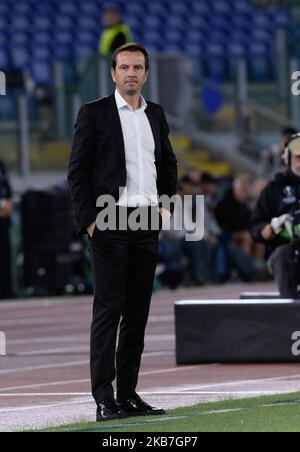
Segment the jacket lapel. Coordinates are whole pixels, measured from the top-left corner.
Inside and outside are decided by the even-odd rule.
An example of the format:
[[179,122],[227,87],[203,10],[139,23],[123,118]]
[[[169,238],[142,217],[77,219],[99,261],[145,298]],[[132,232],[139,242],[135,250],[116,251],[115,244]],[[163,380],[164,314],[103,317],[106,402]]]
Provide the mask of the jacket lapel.
[[160,124],[157,119],[157,117],[154,113],[153,109],[148,105],[145,111],[145,112],[148,118],[152,131],[155,143],[155,154],[156,162],[159,162],[161,154],[160,132]]
[[125,149],[122,128],[121,123],[116,103],[114,94],[108,98],[107,116],[112,133],[112,136],[115,143],[116,147],[120,154],[124,165],[126,165],[125,153]]

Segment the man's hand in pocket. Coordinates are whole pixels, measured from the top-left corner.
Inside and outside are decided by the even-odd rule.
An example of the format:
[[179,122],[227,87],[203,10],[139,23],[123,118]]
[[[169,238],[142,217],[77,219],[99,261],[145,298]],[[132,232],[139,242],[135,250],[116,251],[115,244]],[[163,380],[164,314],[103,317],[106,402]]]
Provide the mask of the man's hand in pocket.
[[88,234],[90,238],[92,238],[96,227],[96,221],[94,221],[87,229]]

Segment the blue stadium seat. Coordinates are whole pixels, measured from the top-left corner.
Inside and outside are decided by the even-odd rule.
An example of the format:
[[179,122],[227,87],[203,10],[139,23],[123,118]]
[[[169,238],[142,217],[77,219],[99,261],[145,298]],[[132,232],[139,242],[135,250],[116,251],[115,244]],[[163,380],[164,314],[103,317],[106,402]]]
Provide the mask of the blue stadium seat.
[[52,84],[53,80],[53,67],[50,61],[48,60],[33,60],[30,64],[30,72],[33,79],[38,86],[49,88]]
[[143,24],[147,29],[152,31],[155,30],[160,30],[162,27],[162,23],[161,19],[157,16],[150,15],[152,16],[147,16],[144,21]]
[[75,54],[79,57],[88,57],[96,54],[97,52],[97,45],[92,45],[76,43],[74,47]]
[[0,118],[3,120],[11,120],[15,118],[16,116],[17,111],[15,98],[11,92],[7,91],[6,95],[4,96],[0,96]]
[[14,68],[21,69],[25,69],[29,66],[30,60],[30,53],[27,46],[22,46],[15,45],[11,47],[10,52],[11,59],[12,65]]
[[168,13],[168,9],[164,3],[160,2],[155,1],[157,2],[151,2],[151,4],[149,6],[149,12],[151,12],[151,15],[155,16],[155,17],[164,19],[167,13]]
[[48,17],[43,15],[36,15],[33,20],[33,27],[34,31],[52,31],[53,27],[53,21],[52,17]]
[[200,31],[195,31],[191,30],[193,31],[188,31],[186,35],[186,42],[187,42],[191,44],[202,44],[206,39],[206,34]]
[[287,26],[291,21],[291,15],[289,11],[283,10],[273,11],[271,18],[274,24],[275,22],[276,26]]
[[77,29],[81,30],[94,32],[98,31],[99,32],[102,28],[102,24],[100,20],[96,20],[96,18],[83,16],[84,17],[79,17],[77,23]]
[[27,2],[22,1],[18,3],[14,3],[13,8],[13,13],[16,14],[28,15],[32,12],[33,8],[33,4],[28,2]]
[[73,18],[65,16],[56,16],[56,17],[54,20],[54,25],[56,29],[64,31],[69,31],[73,30],[74,27],[75,29],[75,22],[73,19]]
[[73,46],[71,45],[60,44],[59,46],[54,46],[53,51],[53,57],[55,60],[60,59],[64,59],[70,57],[72,57],[74,54]]
[[78,14],[85,16],[93,17],[94,18],[100,20],[103,12],[103,6],[101,3],[97,2],[79,2],[79,7],[77,13]]
[[178,44],[179,45],[184,42],[183,41],[184,37],[183,37],[182,33],[175,31],[167,31],[165,34],[164,38],[164,42],[165,42],[170,45]]
[[162,38],[161,33],[160,33],[156,31],[145,31],[147,32],[143,33],[142,41],[147,42],[147,45],[150,45],[159,46],[162,41]]
[[29,40],[29,33],[22,31],[20,32],[14,32],[10,34],[9,39],[10,43],[13,45],[19,45],[23,46],[28,44]]
[[193,31],[205,31],[209,30],[210,26],[210,23],[206,18],[192,15],[194,16],[192,16],[190,17],[187,24],[187,29]]
[[230,33],[229,38],[229,40],[231,43],[244,45],[248,45],[251,39],[250,33],[243,31],[234,30]]
[[13,15],[11,19],[11,30],[16,31],[25,31],[30,30],[32,24],[30,20],[27,16],[21,16],[23,15],[18,16]]
[[232,9],[231,3],[226,0],[213,0],[211,3],[213,10],[217,13],[227,14],[229,15],[231,13]]
[[77,42],[81,44],[89,45],[94,46],[96,42],[98,45],[98,40],[93,33],[84,31],[84,30],[78,32],[77,38]]
[[32,35],[31,39],[31,43],[36,43],[42,45],[50,45],[53,41],[53,33],[52,33],[48,31],[42,31],[36,30]]
[[0,17],[4,17],[4,16],[9,14],[10,12],[10,8],[8,4],[6,3],[0,3]]
[[139,2],[128,2],[128,4],[126,4],[125,13],[126,15],[131,16],[145,17],[146,8],[145,5]]
[[255,81],[266,81],[272,78],[273,74],[273,62],[271,49],[267,45],[255,43],[250,45],[249,50],[248,57],[249,71],[251,79]]
[[9,70],[11,66],[9,56],[7,50],[4,48],[0,48],[0,69],[1,71],[5,71]]
[[252,27],[260,27],[266,29],[274,29],[274,24],[268,15],[264,13],[258,13],[254,15],[252,19]]
[[190,63],[191,71],[192,76],[196,79],[194,80],[199,80],[203,78],[205,70],[204,59],[204,53],[203,48],[201,45],[197,44],[191,44],[189,43],[185,45],[185,53],[189,59]]
[[204,16],[209,17],[211,14],[211,9],[208,3],[203,2],[199,2],[199,0],[195,0],[192,2],[191,9],[191,14],[194,15],[194,14],[199,17],[200,16]]
[[253,28],[251,31],[250,36],[251,34],[251,40],[256,42],[258,43],[271,44],[274,38],[272,34],[269,32],[259,28]]
[[68,31],[64,31],[58,30],[54,35],[54,41],[56,45],[72,45],[74,41],[74,37],[73,33]]
[[5,32],[1,31],[0,32],[0,47],[4,48],[5,47],[8,45],[9,41],[8,36]]
[[73,2],[67,1],[65,2],[60,2],[58,5],[58,10],[60,15],[66,17],[70,16],[73,17],[77,16],[79,12],[79,9],[77,4]]
[[206,48],[206,61],[207,75],[217,80],[222,81],[226,80],[228,77],[228,67],[226,55],[225,50],[223,45],[219,44],[208,44]]
[[178,15],[184,15],[188,14],[189,10],[189,9],[188,5],[184,2],[176,0],[169,2],[169,8],[168,8],[171,13]]
[[187,28],[187,24],[186,21],[179,17],[174,15],[169,17],[167,22],[166,25],[166,30],[178,31],[185,32]]
[[34,60],[41,61],[50,61],[52,58],[52,51],[51,47],[47,46],[43,46],[37,45],[31,49],[32,56]]
[[234,79],[236,76],[237,62],[238,64],[239,59],[243,58],[246,59],[246,51],[244,46],[238,43],[230,43],[228,46],[227,50],[228,62],[228,68],[229,78]]
[[183,51],[183,46],[182,44],[178,44],[172,43],[174,44],[165,44],[162,48],[163,51],[170,54],[177,54]]

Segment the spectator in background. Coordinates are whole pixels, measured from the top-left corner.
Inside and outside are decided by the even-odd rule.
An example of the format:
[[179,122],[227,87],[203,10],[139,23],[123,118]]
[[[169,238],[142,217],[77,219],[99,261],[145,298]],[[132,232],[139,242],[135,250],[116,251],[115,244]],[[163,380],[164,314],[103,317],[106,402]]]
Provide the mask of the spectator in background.
[[291,127],[286,127],[282,129],[279,143],[274,145],[267,149],[262,151],[260,159],[259,172],[259,176],[264,178],[271,179],[279,172],[283,173],[286,169],[286,166],[283,160],[283,156],[285,149],[285,145],[291,135],[293,135],[299,131]]
[[132,35],[129,26],[122,21],[119,11],[117,6],[109,5],[104,10],[104,15],[103,20],[105,28],[101,36],[99,46],[99,51],[102,56],[112,55],[114,52],[116,50],[123,45],[132,41]]
[[254,281],[256,278],[256,271],[252,257],[252,250],[253,242],[248,231],[248,227],[251,216],[251,210],[249,206],[252,188],[251,179],[246,176],[239,176],[234,180],[233,184],[218,203],[215,209],[215,215],[219,225],[224,232],[223,237],[223,242],[226,246],[228,255],[229,265],[237,270],[241,278],[245,281]]
[[10,217],[13,208],[12,193],[7,174],[6,168],[3,162],[0,159],[0,298],[3,299],[13,298],[11,266],[11,248],[9,228],[10,228]]

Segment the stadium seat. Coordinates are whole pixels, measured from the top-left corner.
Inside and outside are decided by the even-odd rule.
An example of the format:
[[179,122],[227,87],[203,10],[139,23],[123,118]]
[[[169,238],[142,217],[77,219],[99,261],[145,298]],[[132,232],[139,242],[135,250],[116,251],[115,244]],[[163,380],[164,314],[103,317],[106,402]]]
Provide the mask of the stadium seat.
[[47,46],[44,46],[38,45],[32,48],[32,55],[33,59],[38,60],[43,60],[41,61],[48,60],[50,61],[52,56],[52,51],[51,47]]
[[11,66],[9,56],[7,50],[3,48],[0,48],[0,69],[1,71],[5,71],[9,70]]
[[30,62],[30,53],[27,46],[17,46],[15,45],[11,47],[11,51],[10,52],[12,65],[14,68],[21,69],[26,69],[28,66]]
[[51,87],[53,80],[53,70],[51,62],[48,60],[33,60],[30,65],[30,72],[33,79],[38,86],[44,87],[48,88]]
[[14,14],[11,19],[11,30],[15,31],[13,32],[20,31],[26,31],[30,30],[31,24],[31,23],[30,19],[26,16],[21,16],[23,15],[17,16],[18,15],[14,16]]
[[228,68],[229,78],[234,79],[235,79],[236,75],[237,66],[238,60],[242,58],[246,59],[246,54],[245,47],[238,43],[234,43],[234,42],[230,44],[229,44],[227,52],[228,60]]
[[251,79],[257,81],[266,81],[272,78],[273,72],[272,54],[269,48],[263,44],[253,43],[255,44],[250,45],[248,57],[249,71]]
[[53,28],[53,22],[52,17],[48,17],[43,15],[36,15],[33,20],[33,32],[45,31],[49,31],[50,32]]
[[214,78],[215,80],[222,81],[226,80],[228,77],[228,69],[226,56],[224,46],[220,44],[208,44],[206,48],[206,61],[207,75]]

